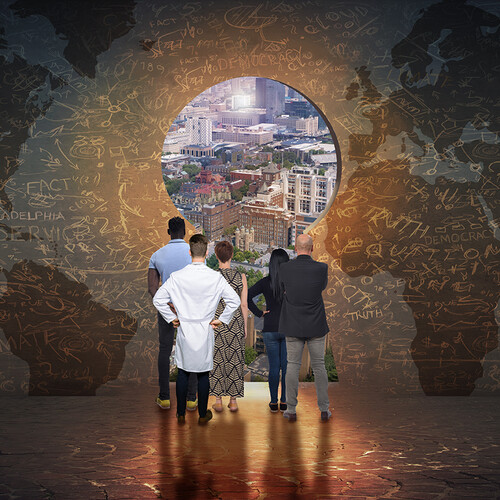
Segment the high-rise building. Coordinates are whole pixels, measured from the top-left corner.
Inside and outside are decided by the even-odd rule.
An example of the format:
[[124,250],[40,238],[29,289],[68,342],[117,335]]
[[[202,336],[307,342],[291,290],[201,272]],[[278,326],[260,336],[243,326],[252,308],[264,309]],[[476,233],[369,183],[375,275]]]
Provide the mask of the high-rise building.
[[210,119],[202,117],[191,117],[187,119],[186,130],[189,135],[189,141],[190,145],[207,146],[211,145],[212,137],[212,122]]
[[333,193],[336,177],[336,171],[330,169],[323,175],[318,175],[318,168],[304,167],[295,167],[288,171],[284,172],[283,183],[284,207],[289,211],[295,215],[310,216],[317,218],[323,211],[326,207]]
[[251,102],[251,98],[249,95],[235,94],[231,96],[231,107],[233,110],[237,110],[243,108],[247,108],[250,106]]
[[305,100],[300,100],[296,98],[286,102],[284,106],[285,110],[284,110],[287,115],[292,116],[306,118],[314,114],[314,108],[310,102]]
[[266,121],[269,123],[273,123],[274,117],[281,115],[284,111],[285,99],[285,86],[282,84],[273,80],[262,78],[256,78],[255,99],[256,107],[265,108],[266,110]]
[[241,79],[239,78],[235,78],[230,81],[231,87],[231,93],[234,95],[241,94]]

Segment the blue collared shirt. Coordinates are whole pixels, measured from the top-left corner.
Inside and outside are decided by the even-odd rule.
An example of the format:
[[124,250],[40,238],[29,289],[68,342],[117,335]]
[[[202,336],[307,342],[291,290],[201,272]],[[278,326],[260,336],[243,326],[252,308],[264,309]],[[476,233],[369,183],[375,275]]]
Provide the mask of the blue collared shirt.
[[189,254],[189,244],[182,239],[172,239],[169,243],[158,250],[151,257],[149,264],[149,269],[156,269],[160,275],[162,283],[166,282],[172,272],[180,270],[192,262],[191,256]]

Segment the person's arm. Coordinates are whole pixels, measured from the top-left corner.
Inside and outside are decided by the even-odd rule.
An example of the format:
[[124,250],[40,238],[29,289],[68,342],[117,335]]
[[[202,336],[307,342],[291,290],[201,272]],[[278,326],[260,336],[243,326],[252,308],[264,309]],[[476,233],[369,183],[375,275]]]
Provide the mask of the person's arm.
[[156,268],[149,268],[148,271],[148,291],[152,298],[153,298],[157,291],[159,287],[160,280],[160,276]]
[[[262,279],[248,289],[247,306],[253,314],[257,317],[263,317],[263,311],[254,303],[253,299],[263,293]],[[243,302],[243,296],[242,298],[242,304]]]
[[241,295],[241,308],[244,321],[244,328],[245,338],[247,338],[247,331],[248,309],[247,299],[248,293],[248,288],[247,283],[246,276],[243,272],[242,275],[242,283],[243,285]]
[[174,326],[178,326],[178,319],[176,315],[172,310],[170,306],[171,300],[170,287],[172,283],[170,277],[166,283],[161,286],[157,291],[153,298],[153,304],[168,323],[174,323]]

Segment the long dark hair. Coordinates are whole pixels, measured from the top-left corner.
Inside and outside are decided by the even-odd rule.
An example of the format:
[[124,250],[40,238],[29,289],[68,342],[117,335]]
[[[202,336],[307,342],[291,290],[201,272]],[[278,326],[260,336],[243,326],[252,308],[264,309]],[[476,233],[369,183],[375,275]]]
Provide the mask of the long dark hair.
[[275,249],[271,254],[269,265],[269,274],[271,289],[276,300],[281,302],[283,297],[283,291],[280,286],[279,277],[279,268],[282,263],[289,261],[289,257],[287,252],[283,249]]

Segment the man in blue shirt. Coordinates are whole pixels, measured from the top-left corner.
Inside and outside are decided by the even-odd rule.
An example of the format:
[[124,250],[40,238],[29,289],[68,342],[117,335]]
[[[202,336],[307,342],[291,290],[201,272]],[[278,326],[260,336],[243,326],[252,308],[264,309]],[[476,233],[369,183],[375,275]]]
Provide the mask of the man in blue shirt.
[[[171,239],[169,243],[158,250],[151,256],[148,272],[148,291],[153,298],[161,283],[165,283],[172,273],[183,268],[192,261],[189,251],[189,244],[184,241],[185,233],[185,221],[180,217],[174,217],[168,221],[168,233]],[[173,346],[175,328],[172,323],[167,323],[163,317],[158,312],[159,344],[158,367],[160,392],[155,402],[163,409],[170,409],[170,388],[169,384],[170,358]],[[192,411],[196,409],[197,405],[196,393],[197,387],[197,378],[194,373],[189,378],[187,402],[187,409]]]

